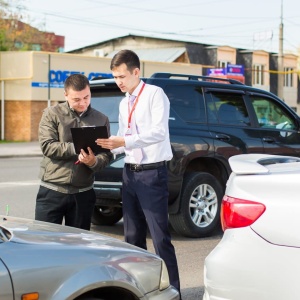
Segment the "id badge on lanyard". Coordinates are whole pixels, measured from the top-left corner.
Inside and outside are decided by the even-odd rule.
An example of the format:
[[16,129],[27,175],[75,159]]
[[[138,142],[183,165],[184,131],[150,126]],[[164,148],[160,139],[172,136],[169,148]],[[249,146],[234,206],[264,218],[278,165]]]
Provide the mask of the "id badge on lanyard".
[[125,136],[131,136],[132,135],[132,131],[130,127],[128,127],[126,133],[125,131]]

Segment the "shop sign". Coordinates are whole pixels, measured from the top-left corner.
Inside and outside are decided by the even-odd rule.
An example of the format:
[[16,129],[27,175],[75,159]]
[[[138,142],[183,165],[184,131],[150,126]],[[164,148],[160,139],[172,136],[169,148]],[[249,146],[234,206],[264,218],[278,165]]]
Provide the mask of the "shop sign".
[[81,74],[86,75],[89,80],[93,80],[92,79],[97,77],[102,78],[112,78],[112,74],[110,73],[96,72],[90,72],[86,74],[87,73],[79,71],[59,70],[50,70],[49,73],[49,82],[32,82],[32,87],[38,87],[45,88],[49,87],[54,88],[62,88],[64,87],[64,83],[67,77],[73,74]]

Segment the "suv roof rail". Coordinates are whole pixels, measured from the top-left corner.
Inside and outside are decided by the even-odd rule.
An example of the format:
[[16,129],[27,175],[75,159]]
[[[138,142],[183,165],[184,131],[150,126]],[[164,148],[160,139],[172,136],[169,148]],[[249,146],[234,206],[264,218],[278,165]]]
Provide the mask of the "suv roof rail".
[[172,77],[181,77],[188,78],[188,80],[198,80],[200,79],[206,81],[221,81],[226,82],[231,84],[235,84],[244,85],[243,83],[237,80],[228,78],[222,78],[207,76],[193,75],[189,74],[185,74],[167,73],[160,72],[152,74],[151,78],[156,78],[169,79]]

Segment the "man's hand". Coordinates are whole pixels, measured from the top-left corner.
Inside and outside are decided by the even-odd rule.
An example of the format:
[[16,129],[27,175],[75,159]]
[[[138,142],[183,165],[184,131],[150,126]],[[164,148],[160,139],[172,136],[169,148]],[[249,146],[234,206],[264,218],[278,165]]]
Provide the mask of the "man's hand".
[[88,149],[88,153],[86,153],[82,148],[80,154],[78,156],[78,161],[80,161],[80,163],[83,163],[90,167],[94,165],[96,162],[96,158],[93,152],[89,146]]
[[118,148],[124,146],[125,146],[125,141],[123,137],[115,136],[111,136],[107,139],[97,139],[95,143],[103,148],[112,150],[113,149]]

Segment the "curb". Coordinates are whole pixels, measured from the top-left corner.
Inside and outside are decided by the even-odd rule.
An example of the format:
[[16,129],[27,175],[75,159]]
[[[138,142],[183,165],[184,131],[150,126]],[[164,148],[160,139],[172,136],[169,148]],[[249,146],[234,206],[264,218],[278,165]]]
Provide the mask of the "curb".
[[0,154],[0,159],[3,158],[9,158],[24,157],[43,157],[43,155],[41,154]]

